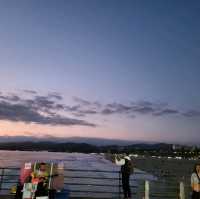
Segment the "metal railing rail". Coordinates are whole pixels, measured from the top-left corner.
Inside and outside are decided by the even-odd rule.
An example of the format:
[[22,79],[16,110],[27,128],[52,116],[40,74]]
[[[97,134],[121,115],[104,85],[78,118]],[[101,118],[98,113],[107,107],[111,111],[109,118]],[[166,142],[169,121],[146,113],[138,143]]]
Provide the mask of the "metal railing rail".
[[[115,195],[115,198],[121,198],[122,193],[121,176],[121,171],[94,170],[74,169],[65,169],[64,181],[64,185],[74,187],[69,189],[70,193],[79,194],[106,194]],[[173,199],[178,195],[180,199],[185,199],[185,192],[188,187],[182,182],[176,182],[172,183],[166,182],[166,184],[162,185],[159,192],[152,189],[149,181],[143,180],[142,191],[137,185],[131,185],[132,190],[132,194],[135,195],[139,193],[146,199],[153,198],[166,198]],[[5,168],[0,168],[0,191],[10,191],[10,186],[17,185],[20,173],[20,168],[15,168],[11,167]],[[94,190],[86,189],[80,189],[87,185],[87,188],[96,187]],[[162,180],[152,181],[151,183],[159,184]],[[107,190],[101,190],[105,187],[110,188],[114,188],[114,190],[111,189]],[[136,179],[129,180],[133,183],[137,181]],[[77,182],[75,181],[79,179],[84,181],[82,182]],[[168,187],[168,191],[166,192],[164,185]],[[136,172],[134,174],[143,174],[145,173]],[[93,174],[101,174],[100,176],[96,176]],[[94,176],[88,175],[90,172]],[[110,174],[113,176],[106,176],[108,174]],[[99,180],[104,182],[98,182]],[[105,176],[102,174],[107,174],[105,175]],[[93,179],[95,182],[94,184]],[[97,189],[100,188],[100,190]]]
[[[75,186],[79,187],[79,188],[83,186],[96,187],[110,187],[118,189],[119,190],[113,191],[112,191],[90,190],[70,189],[70,193],[81,193],[102,194],[111,194],[118,195],[119,199],[122,193],[121,176],[121,172],[119,171],[96,170],[73,169],[65,169],[64,171],[68,174],[64,176],[64,185],[69,186]],[[9,191],[8,185],[12,186],[13,185],[18,183],[18,181],[20,173],[20,168],[12,167],[1,167],[0,170],[1,174],[0,175],[0,192],[3,191]],[[96,180],[111,181],[115,182],[114,184],[104,183],[93,183],[89,182],[89,183],[82,182],[66,182],[66,178],[67,180],[68,181],[71,179],[75,179]],[[86,174],[90,173],[91,174],[99,174],[97,173],[106,174],[111,174],[112,176],[113,177],[99,176],[93,176],[89,175],[85,176],[81,176],[81,175],[77,176],[76,173]],[[136,188],[138,187],[132,185],[131,188]],[[3,185],[7,185],[7,187],[3,187]],[[130,181],[135,181],[134,179]],[[70,176],[69,174],[68,171],[69,173],[70,171]]]
[[[66,169],[66,171],[69,171],[75,173],[79,172],[94,173],[99,173],[114,174],[117,176],[113,177],[107,177],[89,176],[79,176],[65,175],[64,177],[67,179],[74,179],[78,178],[83,179],[104,180],[112,180],[115,182],[119,182],[116,184],[110,184],[106,183],[102,184],[96,183],[72,183],[74,182],[65,183],[63,184],[68,185],[83,186],[103,187],[114,187],[118,188],[118,191],[96,191],[92,191],[88,190],[86,191],[84,190],[70,189],[70,192],[79,193],[89,193],[110,194],[114,194],[118,195],[119,199],[122,192],[121,186],[122,188],[121,181],[121,173],[120,171],[116,171],[98,170],[90,170],[72,169]],[[137,188],[138,187],[133,185],[129,187],[133,188]],[[131,182],[135,181],[136,180],[132,179]],[[133,194],[136,194],[136,192],[133,192]],[[139,174],[139,172],[135,172],[138,174]]]

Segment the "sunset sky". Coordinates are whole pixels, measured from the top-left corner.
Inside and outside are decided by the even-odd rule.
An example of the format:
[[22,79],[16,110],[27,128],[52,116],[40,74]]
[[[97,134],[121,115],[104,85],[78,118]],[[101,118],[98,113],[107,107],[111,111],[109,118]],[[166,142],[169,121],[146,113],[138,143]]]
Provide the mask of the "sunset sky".
[[24,0],[14,1],[0,0],[0,136],[45,136],[68,137],[74,136],[134,140],[195,143],[199,141],[200,124],[200,1],[176,0],[156,0],[152,1],[146,0],[84,0],[42,0]]

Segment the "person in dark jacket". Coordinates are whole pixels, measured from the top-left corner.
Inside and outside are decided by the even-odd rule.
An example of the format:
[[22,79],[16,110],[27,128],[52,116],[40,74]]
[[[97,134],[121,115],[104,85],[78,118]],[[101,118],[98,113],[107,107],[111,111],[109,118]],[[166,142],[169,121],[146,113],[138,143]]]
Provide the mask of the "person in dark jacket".
[[122,182],[122,186],[124,195],[124,199],[130,199],[131,197],[130,180],[130,176],[133,172],[133,166],[131,160],[129,156],[125,156],[125,158],[119,161],[117,160],[115,161],[117,165],[121,165]]
[[194,170],[191,176],[191,181],[192,195],[192,199],[200,199],[200,165],[199,163],[195,165]]

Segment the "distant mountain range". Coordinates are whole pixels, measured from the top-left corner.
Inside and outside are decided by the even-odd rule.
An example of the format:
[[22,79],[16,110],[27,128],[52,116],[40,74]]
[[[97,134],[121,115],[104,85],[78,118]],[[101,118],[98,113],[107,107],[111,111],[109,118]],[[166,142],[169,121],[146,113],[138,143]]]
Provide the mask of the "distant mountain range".
[[84,143],[97,146],[116,145],[121,146],[125,146],[135,144],[147,144],[145,143],[152,144],[156,144],[156,142],[135,141],[122,140],[118,139],[108,139],[98,138],[80,137],[74,137],[62,138],[51,136],[48,135],[48,136],[37,137],[33,136],[1,136],[0,139],[0,143],[17,142],[15,143],[24,142],[30,142],[28,141],[35,142],[46,142],[65,143]]
[[[77,137],[61,138],[47,135],[45,136],[36,137],[34,136],[0,136],[0,150],[19,150],[38,151],[45,150],[45,151],[68,152],[82,152],[86,153],[101,152],[109,152],[107,151],[116,152],[131,152],[140,150],[141,151],[149,150],[153,151],[153,150],[161,152],[168,152],[172,150],[173,144],[161,143],[156,142],[134,141],[123,140],[113,139],[91,138],[85,137]],[[178,144],[179,148],[183,146],[188,148],[190,146],[183,145],[179,145]]]
[[136,151],[146,151],[144,150],[151,151],[153,150],[158,151],[163,151],[168,152],[166,151],[171,151],[172,147],[172,145],[166,144],[136,144],[125,146],[113,145],[99,146],[83,143],[73,143],[69,142],[65,143],[51,142],[40,142],[42,141],[38,142],[25,141],[23,142],[4,142],[0,144],[0,150],[9,150],[30,151],[41,151],[62,152],[70,152],[91,153],[110,153],[108,152],[115,153],[119,153],[117,152],[124,153],[130,153]]
[[[31,136],[0,136],[0,150],[10,150],[33,151],[41,151],[64,152],[71,152],[94,153],[109,153],[107,152],[116,153],[127,153],[138,152],[142,154],[149,153],[151,150],[151,154],[161,154],[165,155],[173,153],[173,148],[174,148],[173,144],[151,142],[137,141],[132,141],[112,139],[92,138],[80,137],[76,137],[62,138],[50,136],[43,136],[39,137]],[[190,146],[182,145],[176,145],[177,149],[185,148],[186,149],[190,149]]]

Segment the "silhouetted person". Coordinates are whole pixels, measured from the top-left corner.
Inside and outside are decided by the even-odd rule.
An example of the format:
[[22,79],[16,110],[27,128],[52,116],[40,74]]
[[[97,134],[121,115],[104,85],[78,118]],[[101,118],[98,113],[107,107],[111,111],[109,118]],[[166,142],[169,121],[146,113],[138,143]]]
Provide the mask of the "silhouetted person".
[[117,165],[121,165],[122,182],[122,186],[124,195],[124,198],[127,199],[131,198],[130,180],[130,176],[133,172],[133,166],[131,160],[129,156],[126,156],[125,158],[119,161],[116,158],[115,161]]

